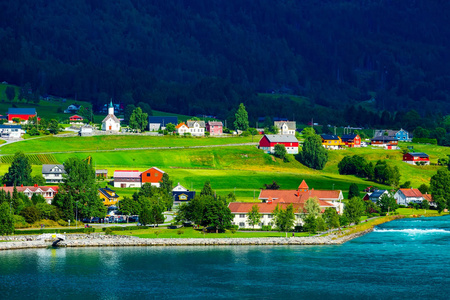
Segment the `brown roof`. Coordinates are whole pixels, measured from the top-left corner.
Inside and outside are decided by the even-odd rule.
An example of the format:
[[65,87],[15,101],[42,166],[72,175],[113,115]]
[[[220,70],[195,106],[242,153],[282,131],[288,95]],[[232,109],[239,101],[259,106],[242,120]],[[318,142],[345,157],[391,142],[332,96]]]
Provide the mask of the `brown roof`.
[[406,197],[423,197],[423,194],[417,189],[409,188],[411,189],[400,189]]

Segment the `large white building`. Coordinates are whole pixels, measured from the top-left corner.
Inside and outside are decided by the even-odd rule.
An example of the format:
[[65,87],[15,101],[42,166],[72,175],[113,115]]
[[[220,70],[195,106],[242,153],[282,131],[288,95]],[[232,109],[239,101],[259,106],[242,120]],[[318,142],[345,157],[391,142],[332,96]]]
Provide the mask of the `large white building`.
[[102,131],[119,132],[120,130],[120,121],[114,114],[114,107],[112,101],[111,101],[109,106],[108,109],[108,114],[104,119],[102,122]]
[[187,123],[187,127],[189,128],[189,132],[190,132],[192,136],[204,136],[205,132],[205,122],[203,121],[194,121],[188,120]]
[[278,134],[283,135],[295,135],[296,127],[296,122],[294,121],[275,121],[274,124],[274,126],[278,128],[279,131]]
[[21,127],[20,125],[0,125],[0,134],[1,138],[17,139],[21,138],[21,137],[25,132]]

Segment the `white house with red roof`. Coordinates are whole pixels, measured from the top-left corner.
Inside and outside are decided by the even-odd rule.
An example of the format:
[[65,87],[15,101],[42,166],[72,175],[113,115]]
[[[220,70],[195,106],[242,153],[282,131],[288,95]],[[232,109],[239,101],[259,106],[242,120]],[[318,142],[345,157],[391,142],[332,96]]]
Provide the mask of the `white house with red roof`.
[[176,126],[176,131],[179,135],[183,135],[189,132],[189,127],[183,122],[182,122]]
[[69,118],[70,123],[82,123],[83,119],[84,118],[78,115],[74,115],[70,117]]
[[319,202],[319,206],[324,207],[333,206],[339,214],[343,214],[343,206],[342,202],[343,198],[343,194],[341,190],[315,190],[314,188],[310,189],[304,179],[299,186],[297,190],[261,190],[258,198],[263,202],[267,202],[271,198],[273,202],[286,203],[299,203],[304,204],[310,198],[316,198]]
[[397,204],[402,205],[407,205],[412,202],[413,203],[421,203],[425,199],[423,195],[418,189],[411,188],[409,189],[400,189],[394,194],[394,198],[396,199]]
[[292,154],[298,154],[298,149],[299,143],[295,135],[271,135],[267,134],[262,137],[262,138],[259,143],[259,149],[262,149],[270,153],[274,153],[275,151],[275,145],[280,144],[284,145],[287,151],[287,153]]
[[304,205],[309,198],[316,198],[319,203],[322,212],[329,207],[334,208],[339,214],[343,214],[343,195],[341,190],[318,190],[310,189],[304,180],[303,180],[297,190],[261,190],[259,198],[262,202],[258,203],[251,203],[247,202],[243,203],[237,202],[233,202],[229,204],[229,208],[234,216],[233,225],[237,225],[241,228],[252,228],[248,223],[247,214],[251,210],[252,206],[257,205],[262,216],[261,221],[255,228],[260,228],[264,225],[273,225],[273,211],[277,205],[284,209],[291,204],[293,205],[296,217],[295,225],[302,225],[303,223],[301,217],[304,213]]
[[[59,187],[57,186],[39,186],[36,184],[33,186],[17,186],[16,189],[19,192],[24,193],[30,200],[34,193],[43,196],[46,200],[48,204],[52,204],[51,203],[54,197],[58,192]],[[0,187],[0,189],[5,191],[7,194],[8,192],[12,195],[14,188],[13,186],[2,186],[4,187]]]
[[141,179],[141,172],[137,170],[116,170],[114,173],[114,187],[124,188],[135,187],[140,187],[142,186]]

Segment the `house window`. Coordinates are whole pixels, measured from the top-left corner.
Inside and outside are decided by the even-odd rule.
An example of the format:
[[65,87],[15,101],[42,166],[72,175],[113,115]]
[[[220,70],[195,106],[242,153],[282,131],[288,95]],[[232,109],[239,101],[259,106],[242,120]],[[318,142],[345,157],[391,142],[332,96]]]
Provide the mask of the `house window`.
[[273,216],[269,214],[268,217],[270,220]]
[[155,177],[159,176],[157,175],[159,174],[155,173]]
[[239,227],[244,227],[245,225],[245,223],[244,222],[240,222],[239,225]]
[[147,173],[147,176],[150,177],[151,175],[151,173]]
[[240,214],[239,217],[241,218],[245,218],[245,214]]

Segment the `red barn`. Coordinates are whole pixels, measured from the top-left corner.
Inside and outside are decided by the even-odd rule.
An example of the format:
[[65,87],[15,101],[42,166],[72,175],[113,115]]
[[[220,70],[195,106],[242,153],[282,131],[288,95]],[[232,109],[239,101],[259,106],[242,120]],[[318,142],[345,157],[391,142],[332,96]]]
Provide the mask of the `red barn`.
[[410,164],[420,164],[429,165],[430,163],[429,157],[427,154],[419,152],[410,152],[412,153],[407,153],[403,155],[403,161]]
[[259,148],[271,153],[274,153],[274,149],[275,145],[280,144],[284,145],[287,151],[287,153],[292,154],[298,154],[298,149],[299,143],[297,139],[294,135],[273,135],[265,134],[259,143]]
[[30,119],[29,118],[37,116],[36,109],[34,108],[9,108],[8,113],[8,121],[11,122],[12,122],[14,118],[17,118],[21,120],[19,121],[27,121]]
[[83,117],[82,117],[78,115],[74,115],[72,116],[68,119],[72,122],[81,122],[83,121]]
[[342,135],[341,138],[342,141],[346,146],[351,147],[361,147],[361,139],[359,135],[355,134],[349,134],[345,135]]
[[162,180],[163,175],[165,172],[155,167],[153,167],[141,173],[141,179],[142,185],[146,183],[150,183],[152,185],[158,187],[160,187],[160,183]]

